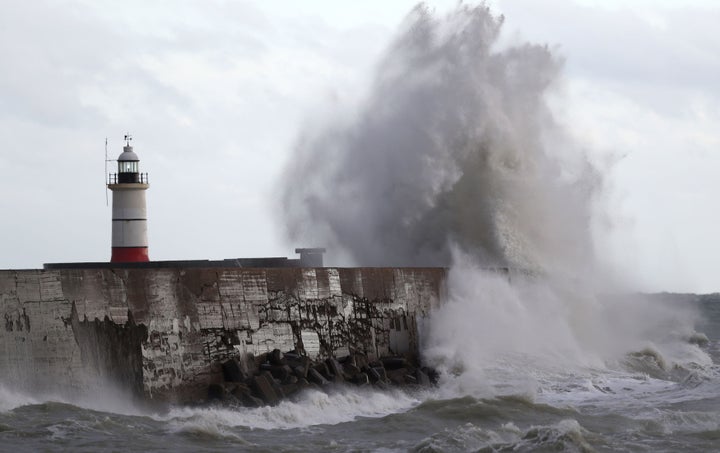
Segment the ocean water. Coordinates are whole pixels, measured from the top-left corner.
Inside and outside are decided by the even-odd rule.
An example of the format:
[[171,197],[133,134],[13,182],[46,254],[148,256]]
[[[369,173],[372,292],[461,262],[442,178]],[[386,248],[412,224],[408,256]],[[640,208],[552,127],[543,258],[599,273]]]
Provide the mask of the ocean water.
[[[270,451],[382,451],[446,452],[451,451],[715,451],[720,450],[720,333],[720,296],[668,295],[648,297],[636,295],[646,300],[641,307],[652,312],[656,307],[665,314],[692,313],[694,335],[676,335],[671,318],[664,318],[665,338],[673,338],[663,344],[655,338],[647,347],[620,355],[618,361],[586,362],[551,360],[536,350],[502,349],[504,354],[475,353],[469,350],[475,337],[458,323],[457,344],[466,348],[455,352],[465,361],[448,360],[441,384],[433,389],[384,391],[336,386],[327,392],[310,390],[277,406],[254,409],[232,409],[216,407],[193,407],[143,408],[113,394],[83,402],[18,393],[4,386],[0,388],[0,451]],[[443,344],[443,339],[430,335],[428,350]],[[651,333],[635,318],[638,330],[647,336]]]

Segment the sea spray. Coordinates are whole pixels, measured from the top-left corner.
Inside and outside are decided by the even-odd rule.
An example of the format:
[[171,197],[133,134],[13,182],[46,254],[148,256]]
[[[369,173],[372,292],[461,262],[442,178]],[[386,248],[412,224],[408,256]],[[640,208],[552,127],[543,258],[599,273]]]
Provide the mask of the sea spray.
[[289,163],[283,186],[283,211],[290,238],[327,245],[331,254],[344,251],[354,264],[367,266],[450,265],[455,245],[485,265],[531,269],[562,265],[577,269],[591,252],[590,223],[593,197],[602,182],[585,155],[572,146],[554,120],[546,103],[546,93],[556,82],[562,62],[547,46],[525,43],[499,50],[497,43],[503,21],[484,6],[460,6],[445,16],[438,16],[421,4],[408,15],[402,30],[379,63],[368,96],[348,113],[341,110],[330,120],[304,132]]
[[282,197],[287,230],[292,239],[324,244],[364,266],[453,265],[449,280],[449,302],[433,315],[426,329],[424,359],[445,369],[467,393],[494,394],[511,391],[532,394],[549,374],[613,367],[631,367],[648,357],[660,368],[709,363],[706,353],[683,339],[693,336],[694,311],[640,296],[619,296],[620,289],[597,267],[592,234],[602,176],[583,147],[571,142],[548,108],[547,95],[559,81],[562,60],[546,46],[522,42],[502,48],[498,43],[504,19],[493,15],[489,7],[461,5],[443,17],[420,5],[408,16],[401,31],[379,63],[367,97],[348,113],[344,111],[303,134],[288,165]]
[[458,258],[448,277],[448,301],[436,310],[424,325],[423,362],[443,372],[443,397],[470,395],[483,398],[504,395],[524,395],[533,400],[539,391],[549,391],[548,382],[567,390],[577,385],[577,380],[593,380],[598,373],[625,372],[679,381],[713,364],[708,355],[697,345],[687,340],[694,331],[696,312],[688,306],[680,306],[641,295],[624,295],[590,292],[591,285],[580,281],[557,281],[548,276],[530,276],[521,273],[488,271]]
[[4,385],[0,384],[0,412],[6,412],[25,405],[36,404],[38,403],[38,399],[27,394],[7,387]]
[[137,398],[117,383],[112,383],[98,377],[98,386],[86,388],[82,393],[74,389],[47,391],[34,390],[0,383],[0,412],[9,411],[24,406],[49,403],[74,406],[88,410],[109,412],[126,415],[144,415],[151,410],[149,405]]

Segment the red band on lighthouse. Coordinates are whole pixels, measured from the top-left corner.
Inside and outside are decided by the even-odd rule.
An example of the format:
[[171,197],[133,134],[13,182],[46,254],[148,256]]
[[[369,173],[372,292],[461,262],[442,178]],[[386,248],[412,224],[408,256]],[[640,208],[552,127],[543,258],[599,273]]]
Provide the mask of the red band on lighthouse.
[[112,247],[111,262],[145,262],[149,261],[148,248],[146,247]]

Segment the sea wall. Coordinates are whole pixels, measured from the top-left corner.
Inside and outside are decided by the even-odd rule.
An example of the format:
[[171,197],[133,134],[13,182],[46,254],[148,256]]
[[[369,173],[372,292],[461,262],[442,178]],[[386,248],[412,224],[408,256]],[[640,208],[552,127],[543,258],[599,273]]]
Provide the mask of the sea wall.
[[222,361],[250,353],[257,355],[277,349],[284,351],[295,350],[312,358],[338,357],[359,351],[371,358],[400,355],[416,360],[419,342],[418,322],[443,300],[446,271],[440,268],[226,268],[124,269],[0,270],[0,382],[38,392],[80,393],[110,382],[143,398],[156,401],[187,402],[203,400],[210,384],[222,382]]

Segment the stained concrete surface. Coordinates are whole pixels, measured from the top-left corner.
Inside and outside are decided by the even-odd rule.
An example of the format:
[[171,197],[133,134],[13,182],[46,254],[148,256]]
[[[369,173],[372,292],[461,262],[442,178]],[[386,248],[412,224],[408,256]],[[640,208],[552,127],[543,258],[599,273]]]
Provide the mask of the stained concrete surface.
[[0,270],[0,336],[0,382],[37,391],[80,393],[110,383],[147,400],[170,402],[193,402],[205,398],[209,384],[223,381],[221,363],[232,357],[282,350],[295,350],[312,358],[339,357],[358,351],[372,358],[401,354],[415,361],[419,344],[418,319],[426,317],[442,300],[446,269],[436,268],[194,268],[130,269]]

